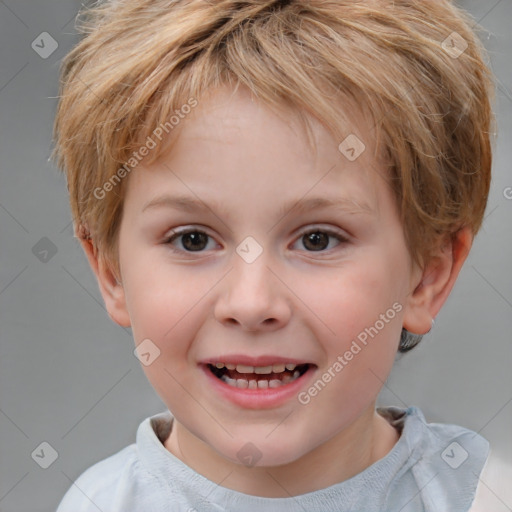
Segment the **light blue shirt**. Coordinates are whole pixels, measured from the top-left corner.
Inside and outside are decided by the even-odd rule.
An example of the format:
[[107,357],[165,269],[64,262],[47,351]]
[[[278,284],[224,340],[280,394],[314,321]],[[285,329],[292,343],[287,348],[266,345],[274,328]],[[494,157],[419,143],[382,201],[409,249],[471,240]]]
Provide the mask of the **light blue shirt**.
[[427,423],[420,409],[413,406],[406,409],[394,407],[376,408],[402,435],[388,454],[352,478],[323,489],[293,497],[279,498],[267,498],[248,495],[220,486],[197,473],[165,448],[163,442],[171,431],[172,417],[169,411],[145,419],[139,426],[135,443],[89,468],[77,480],[70,488],[59,505],[57,512],[210,512],[214,511],[265,512],[468,512],[474,499],[479,477],[489,453],[489,442],[475,432],[456,425],[435,423]]

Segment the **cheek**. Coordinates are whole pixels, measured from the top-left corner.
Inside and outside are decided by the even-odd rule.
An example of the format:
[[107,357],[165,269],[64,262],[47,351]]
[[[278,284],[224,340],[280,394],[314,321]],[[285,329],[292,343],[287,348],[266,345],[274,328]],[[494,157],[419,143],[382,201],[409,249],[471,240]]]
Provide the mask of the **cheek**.
[[185,352],[194,338],[195,330],[199,328],[199,323],[196,319],[198,312],[202,310],[202,301],[218,279],[207,270],[200,272],[195,268],[174,267],[164,261],[160,258],[151,261],[135,262],[131,261],[130,269],[144,269],[140,271],[132,271],[127,273],[124,279],[127,306],[131,321],[134,338],[137,344],[147,338],[154,340],[164,355],[171,357],[176,354]]
[[184,389],[193,389],[195,385],[189,371],[190,359],[190,349],[200,324],[196,319],[201,306],[201,299],[212,284],[197,278],[187,279],[187,273],[179,269],[172,269],[168,266],[154,262],[152,266],[143,265],[145,271],[141,273],[137,272],[126,276],[126,298],[132,324],[133,336],[137,345],[148,339],[157,347],[158,356],[148,365],[142,365],[142,369],[152,386],[165,403],[170,404],[179,413],[182,401],[173,402],[173,397],[181,397]]
[[137,252],[132,252],[124,261],[126,270],[122,273],[127,307],[130,317],[135,340],[138,344],[142,338],[161,339],[164,324],[168,325],[167,329],[183,315],[177,297],[182,296],[184,285],[182,281],[178,279],[170,281],[169,270],[163,265],[145,258],[138,257]]
[[[367,257],[359,256],[357,261],[350,261],[337,269],[331,269],[323,275],[317,274],[308,279],[295,280],[302,283],[296,293],[301,297],[323,326],[322,330],[324,339],[331,340],[330,345],[337,346],[341,352],[358,335],[378,322],[377,327],[384,338],[390,330],[399,331],[401,318],[399,310],[403,308],[403,296],[400,276],[393,265],[387,265],[388,258],[375,258],[373,253]],[[383,327],[381,315],[385,317]]]
[[[362,412],[369,402],[377,397],[392,368],[395,358],[402,324],[401,319],[403,307],[395,274],[384,261],[374,260],[370,263],[362,258],[355,264],[347,265],[333,276],[317,281],[315,286],[305,287],[301,293],[307,293],[308,304],[321,320],[314,323],[317,327],[316,336],[324,350],[325,364],[318,372],[317,379],[306,392],[318,409],[325,411],[325,417],[329,419],[325,426],[335,432],[341,423],[348,421]],[[333,409],[340,413],[333,417]]]

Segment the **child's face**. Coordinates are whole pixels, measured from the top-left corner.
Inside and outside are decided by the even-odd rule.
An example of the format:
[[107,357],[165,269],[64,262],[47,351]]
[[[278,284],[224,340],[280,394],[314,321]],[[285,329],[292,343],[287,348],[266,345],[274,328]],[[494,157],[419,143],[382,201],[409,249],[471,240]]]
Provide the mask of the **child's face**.
[[[171,153],[152,166],[134,170],[129,178],[119,239],[119,258],[125,316],[118,311],[118,318],[129,318],[137,345],[149,338],[161,354],[143,370],[184,431],[205,450],[211,449],[236,462],[242,462],[243,448],[259,458],[258,465],[276,465],[291,462],[351,428],[374,408],[375,400],[392,367],[410,297],[420,274],[410,272],[411,262],[392,192],[384,180],[385,168],[373,158],[373,143],[364,125],[347,127],[347,134],[354,133],[366,144],[366,150],[352,162],[337,149],[340,142],[315,123],[317,154],[312,153],[297,125],[285,123],[242,91],[233,97],[229,91],[221,91],[210,101],[203,100],[182,125],[180,135]],[[309,370],[296,380],[272,389],[240,389],[229,386],[211,373],[206,362],[267,366],[273,363],[309,363]],[[172,208],[171,197],[184,196],[209,208]],[[314,199],[339,202],[339,206],[293,208],[297,203]],[[180,236],[169,242],[173,230],[184,229],[203,231],[208,235]],[[248,380],[266,379],[265,374],[250,375]],[[324,375],[323,386],[311,388]],[[303,232],[319,232],[317,236],[304,236]]]

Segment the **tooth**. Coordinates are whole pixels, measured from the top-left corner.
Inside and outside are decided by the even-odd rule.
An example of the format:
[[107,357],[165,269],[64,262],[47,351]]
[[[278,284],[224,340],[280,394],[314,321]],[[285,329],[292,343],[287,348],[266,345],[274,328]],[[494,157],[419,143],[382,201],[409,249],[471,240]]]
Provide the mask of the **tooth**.
[[285,366],[287,370],[292,371],[295,369],[296,366],[297,365],[289,363],[291,364],[286,364]]
[[239,364],[239,365],[236,366],[236,371],[240,373],[253,373],[254,371],[254,367],[252,366],[248,366]]
[[281,381],[278,379],[271,379],[268,384],[269,388],[276,388],[282,385]]
[[295,379],[293,377],[289,375],[285,375],[282,379],[281,383],[285,384]]
[[294,379],[298,377],[300,374],[301,373],[297,370],[295,370],[294,374],[293,372],[293,377]]
[[220,369],[225,367],[224,363],[217,363],[215,364],[216,368]]
[[258,385],[257,380],[252,379],[248,381],[249,383],[249,389],[257,389],[258,387]]
[[225,367],[229,370],[235,370],[236,366],[237,365],[231,364],[225,364]]
[[268,374],[272,373],[272,366],[268,366],[264,367],[256,367],[254,368],[254,372],[257,374]]
[[272,366],[272,368],[274,373],[280,373],[284,371],[285,369],[285,365],[283,364],[276,364]]
[[247,379],[237,379],[236,381],[238,389],[239,388],[248,388],[248,386],[249,384]]
[[269,383],[268,380],[263,379],[258,381],[258,388],[261,389],[265,389],[269,387]]
[[225,376],[222,376],[222,380],[227,383],[227,384],[235,387],[237,386],[236,379],[233,379],[227,376],[228,375],[223,375]]

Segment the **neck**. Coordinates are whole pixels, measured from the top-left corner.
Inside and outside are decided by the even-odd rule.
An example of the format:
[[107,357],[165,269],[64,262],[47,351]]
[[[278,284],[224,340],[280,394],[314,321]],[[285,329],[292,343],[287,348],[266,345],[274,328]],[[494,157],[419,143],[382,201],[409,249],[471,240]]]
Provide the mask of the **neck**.
[[398,432],[381,416],[376,412],[373,404],[348,427],[315,449],[295,461],[279,466],[249,468],[232,462],[224,458],[203,442],[199,440],[174,418],[172,431],[164,445],[170,452],[202,476],[226,488],[250,495],[273,498],[281,498],[299,495],[325,488],[353,477],[387,455],[399,438]]

